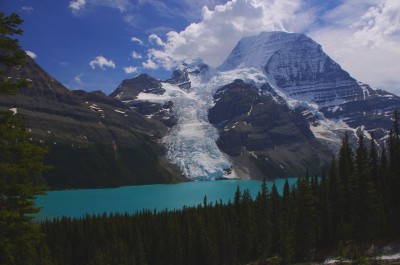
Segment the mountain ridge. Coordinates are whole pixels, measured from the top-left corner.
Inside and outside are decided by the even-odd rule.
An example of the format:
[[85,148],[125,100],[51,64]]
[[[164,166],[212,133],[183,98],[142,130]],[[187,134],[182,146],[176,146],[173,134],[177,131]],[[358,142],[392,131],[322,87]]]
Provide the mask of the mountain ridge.
[[33,141],[49,146],[49,152],[45,158],[45,162],[53,166],[53,169],[45,173],[45,178],[52,189],[69,188],[77,188],[112,187],[124,185],[158,183],[171,183],[185,180],[176,168],[168,163],[165,158],[165,150],[157,142],[159,137],[167,132],[167,128],[161,123],[149,120],[140,114],[130,109],[122,102],[100,92],[70,91],[39,67],[31,58],[27,57],[25,65],[17,68],[7,68],[0,66],[6,70],[6,76],[13,78],[27,79],[31,81],[29,86],[21,88],[16,95],[0,96],[0,108],[6,110],[11,108],[15,109],[16,115],[24,118],[25,126],[31,133]]
[[[309,167],[320,169],[337,150],[345,133],[350,133],[355,144],[358,134],[362,133],[370,139],[373,131],[378,140],[383,141],[391,126],[390,116],[400,104],[400,98],[382,90],[375,90],[366,86],[362,86],[326,54],[318,43],[303,34],[280,32],[265,32],[258,35],[241,39],[223,64],[215,69],[201,64],[183,64],[176,69],[172,78],[160,82],[176,85],[176,91],[181,90],[205,99],[204,104],[208,106],[208,119],[218,130],[217,146],[225,153],[233,168],[243,161],[250,161],[259,155],[263,157],[266,153],[274,153],[271,148],[274,144],[265,144],[272,132],[264,132],[264,136],[256,136],[264,141],[260,146],[266,146],[262,152],[245,143],[253,137],[251,131],[258,130],[265,126],[251,128],[247,120],[254,102],[257,97],[265,97],[264,101],[256,104],[274,104],[287,106],[288,110],[280,109],[280,112],[288,112],[305,129],[299,130],[308,135],[307,141],[317,141],[318,143],[308,145],[313,147],[306,153],[320,163],[312,163],[312,159],[292,171],[292,165],[281,171],[273,171],[280,176],[291,176],[286,172],[306,172]],[[241,113],[240,118],[233,116],[220,118],[221,114],[229,109]],[[142,102],[152,102],[150,94],[142,91],[142,97],[138,97],[133,101]],[[282,159],[269,168],[284,168],[283,164],[290,165],[293,161]],[[227,92],[234,100],[225,101],[218,95]],[[283,136],[289,129],[276,129],[277,134]],[[262,173],[253,171],[255,178],[261,178]],[[220,90],[225,86],[234,86],[233,90]],[[179,121],[179,115],[172,110],[171,114]],[[294,154],[296,149],[288,146],[289,153]],[[380,108],[384,108],[383,115],[376,115]],[[331,150],[329,155],[325,148],[321,147],[319,142]],[[295,145],[296,137],[292,137],[291,144]],[[264,166],[263,173],[268,172],[268,166]],[[283,142],[276,140],[279,146],[284,146]],[[292,159],[296,159],[296,155],[286,155]],[[259,168],[260,166],[251,166],[246,162],[249,168]],[[318,153],[322,154],[320,159],[316,159]],[[239,88],[246,85],[246,89]],[[259,112],[259,116],[266,115]],[[248,98],[251,93],[253,98]],[[263,119],[265,123],[270,121]]]
[[[34,140],[52,145],[49,161],[57,165],[52,177],[47,178],[52,188],[98,187],[136,184],[167,183],[189,180],[201,180],[231,178],[269,178],[298,176],[306,173],[319,174],[321,169],[328,164],[332,154],[336,153],[344,134],[348,133],[354,144],[359,133],[370,139],[372,131],[379,143],[385,140],[392,124],[391,115],[400,105],[400,98],[383,90],[374,89],[355,80],[325,53],[320,45],[305,35],[282,32],[269,32],[242,39],[221,66],[214,69],[201,61],[180,65],[167,80],[158,80],[147,74],[141,74],[131,79],[126,79],[108,96],[100,91],[86,92],[81,90],[70,91],[46,73],[31,59],[27,57],[27,65],[21,68],[8,69],[7,73],[12,78],[32,79],[32,88],[23,88],[16,96],[0,98],[0,106],[4,109],[15,109],[19,115],[23,115]],[[78,166],[85,169],[80,174]],[[63,176],[57,180],[56,175]]]

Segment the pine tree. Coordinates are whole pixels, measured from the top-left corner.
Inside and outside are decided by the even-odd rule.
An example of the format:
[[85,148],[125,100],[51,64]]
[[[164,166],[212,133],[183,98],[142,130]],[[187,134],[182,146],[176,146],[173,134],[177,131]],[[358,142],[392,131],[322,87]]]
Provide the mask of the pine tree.
[[[39,209],[35,206],[33,199],[45,190],[41,179],[41,172],[46,168],[43,163],[43,159],[46,149],[33,144],[21,118],[16,118],[11,111],[0,111],[0,264],[23,264],[27,265],[33,264],[36,253],[36,247],[41,237],[37,225],[32,222],[33,218],[32,214],[36,213]],[[0,12],[0,63],[3,68],[22,65],[26,55],[20,48],[17,40],[11,37],[16,34],[23,34],[19,27],[22,21],[17,14],[6,15]],[[28,83],[24,81],[3,78],[5,72],[0,72],[0,80],[6,80],[0,82],[0,94],[14,94],[18,88]]]

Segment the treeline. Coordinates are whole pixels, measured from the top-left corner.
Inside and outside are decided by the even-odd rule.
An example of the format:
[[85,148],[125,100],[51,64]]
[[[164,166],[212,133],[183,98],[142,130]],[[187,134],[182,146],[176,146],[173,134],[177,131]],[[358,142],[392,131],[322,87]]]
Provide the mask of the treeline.
[[278,257],[282,264],[311,259],[316,251],[323,249],[333,249],[347,241],[367,242],[378,239],[398,239],[400,235],[400,212],[399,207],[400,195],[400,145],[397,113],[394,115],[394,125],[387,142],[388,152],[383,149],[380,153],[373,139],[367,144],[363,136],[359,137],[358,147],[354,150],[350,146],[348,136],[344,137],[339,154],[333,158],[328,173],[318,177],[303,177],[291,188],[286,180],[281,196],[274,184],[270,191],[264,181],[256,198],[252,198],[248,190],[236,190],[233,202],[226,204],[220,202],[210,203],[205,197],[203,205],[170,212],[166,211],[159,213],[146,211],[133,215],[113,215],[89,216],[79,219],[64,218],[43,222],[41,228],[46,237],[40,248],[39,264],[94,264],[98,265],[107,264],[158,264],[194,264],[242,264],[271,257]]

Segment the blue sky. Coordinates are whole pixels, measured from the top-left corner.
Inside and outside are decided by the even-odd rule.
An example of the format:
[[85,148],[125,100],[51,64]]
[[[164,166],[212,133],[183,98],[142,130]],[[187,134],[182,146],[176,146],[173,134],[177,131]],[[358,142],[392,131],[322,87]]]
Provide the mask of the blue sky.
[[123,80],[145,72],[160,79],[166,79],[177,65],[183,61],[189,62],[200,58],[215,68],[224,60],[240,38],[257,34],[261,31],[282,30],[292,32],[305,33],[321,44],[325,51],[355,78],[376,87],[383,88],[400,95],[400,0],[234,0],[230,1],[216,0],[55,0],[0,0],[0,8],[4,13],[18,12],[25,21],[23,25],[24,33],[20,40],[22,46],[49,73],[70,89],[102,90],[109,95]]

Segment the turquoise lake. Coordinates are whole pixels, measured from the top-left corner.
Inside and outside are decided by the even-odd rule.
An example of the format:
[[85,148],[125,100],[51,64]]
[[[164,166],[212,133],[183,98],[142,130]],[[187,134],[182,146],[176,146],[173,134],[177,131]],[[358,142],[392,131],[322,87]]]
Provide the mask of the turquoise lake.
[[[160,211],[166,209],[180,209],[184,206],[196,206],[202,203],[205,195],[209,203],[222,200],[225,203],[232,199],[238,185],[242,191],[248,188],[254,199],[260,189],[261,181],[249,180],[223,180],[219,181],[204,181],[190,182],[175,184],[166,184],[122,187],[118,188],[100,189],[88,189],[55,191],[51,191],[46,195],[39,196],[36,200],[37,205],[43,208],[36,219],[40,220],[64,216],[75,217],[81,217],[87,214],[118,213],[134,213],[146,209]],[[284,184],[284,179],[278,179],[274,181],[280,193]],[[292,185],[296,182],[297,178],[289,178],[289,184]],[[272,182],[268,182],[269,189],[272,187]]]

